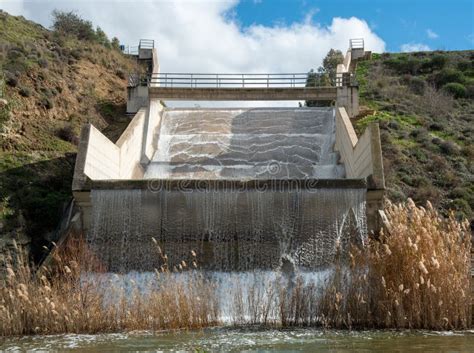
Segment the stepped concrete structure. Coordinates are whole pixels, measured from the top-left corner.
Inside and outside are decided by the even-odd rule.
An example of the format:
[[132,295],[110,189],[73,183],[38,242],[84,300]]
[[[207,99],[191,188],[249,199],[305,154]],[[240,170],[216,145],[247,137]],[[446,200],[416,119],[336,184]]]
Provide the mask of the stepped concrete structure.
[[[302,235],[331,227],[326,221],[319,221],[318,226],[310,222],[328,211],[322,205],[335,209],[339,202],[351,208],[349,200],[337,194],[337,190],[363,191],[368,230],[376,232],[381,228],[380,212],[385,185],[383,170],[379,129],[377,124],[371,124],[361,136],[357,136],[350,120],[358,114],[358,88],[354,78],[354,71],[357,61],[366,59],[368,55],[359,41],[351,41],[351,46],[345,56],[344,63],[337,67],[337,80],[330,86],[308,85],[311,79],[305,74],[278,74],[228,75],[160,73],[156,49],[147,42],[141,43],[136,57],[145,64],[147,76],[134,75],[129,84],[127,111],[135,114],[128,127],[116,143],[111,142],[92,125],[84,126],[81,135],[73,184],[74,197],[82,210],[83,229],[90,233],[93,222],[105,222],[103,213],[94,210],[94,202],[111,202],[120,207],[120,201],[110,198],[107,190],[133,191],[138,190],[194,193],[193,198],[181,199],[172,196],[164,206],[161,196],[143,196],[137,204],[131,195],[126,207],[132,212],[141,207],[148,209],[131,218],[130,213],[120,216],[127,220],[127,230],[137,217],[150,227],[161,227],[163,232],[187,230],[189,237],[216,238],[216,231],[209,230],[209,217],[216,229],[233,228],[233,240],[238,232],[236,222],[241,224],[256,216],[246,213],[250,209],[272,208],[272,217],[278,218],[278,208],[308,207],[303,211],[280,222],[291,222],[291,230],[300,229]],[[170,100],[295,100],[334,101],[336,106],[316,108],[243,108],[239,109],[207,108],[167,108],[162,102]],[[251,193],[263,190],[273,195],[247,200],[195,195],[202,189],[224,192],[243,189]],[[253,224],[259,223],[258,232],[246,227],[247,240],[259,236],[265,244],[271,243],[271,232],[279,232],[265,222],[254,218]],[[310,201],[301,195],[301,188],[316,190]],[[213,204],[213,213],[201,214],[200,207],[208,207]],[[167,225],[156,221],[153,217],[164,217],[162,212],[166,212]],[[311,263],[298,247],[298,253],[304,263]],[[292,197],[283,200],[278,194],[283,191]],[[284,224],[280,234],[288,234]],[[192,240],[179,238],[180,244]],[[301,239],[307,249],[308,238]],[[227,208],[235,208],[236,212],[228,213]],[[195,219],[191,224],[187,224],[187,219]],[[160,202],[160,207],[149,205]],[[213,249],[214,258],[219,250]],[[173,212],[168,211],[173,204]]]

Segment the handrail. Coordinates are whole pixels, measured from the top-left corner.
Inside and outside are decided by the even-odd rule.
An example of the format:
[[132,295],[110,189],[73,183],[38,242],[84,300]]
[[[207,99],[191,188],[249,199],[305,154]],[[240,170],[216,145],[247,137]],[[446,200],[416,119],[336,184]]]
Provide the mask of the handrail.
[[139,49],[153,49],[154,47],[154,40],[148,39],[140,39],[139,45]]
[[348,73],[341,75],[337,75],[335,80],[331,80],[326,76],[322,74],[308,73],[281,73],[271,74],[267,73],[263,74],[258,73],[242,74],[230,74],[226,73],[222,74],[206,73],[158,73],[141,80],[143,83],[164,88],[243,88],[247,87],[258,88],[293,88],[316,87],[336,87],[348,85],[356,85],[354,74]]
[[139,46],[132,46],[126,45],[128,46],[122,45],[121,48],[122,53],[128,55],[138,55],[139,51]]
[[350,39],[349,44],[350,49],[364,49],[364,39],[362,38],[353,38],[355,39]]

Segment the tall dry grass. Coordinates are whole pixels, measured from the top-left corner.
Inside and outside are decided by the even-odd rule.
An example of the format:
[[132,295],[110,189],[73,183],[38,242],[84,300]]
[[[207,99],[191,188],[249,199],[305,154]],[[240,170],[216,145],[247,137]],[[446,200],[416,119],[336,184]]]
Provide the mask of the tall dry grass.
[[54,255],[54,260],[48,268],[41,268],[36,274],[20,252],[13,256],[9,256],[5,265],[6,277],[0,285],[0,335],[4,336],[36,334],[113,332],[149,329],[153,330],[187,328],[198,328],[213,325],[217,322],[217,303],[213,300],[212,287],[208,282],[199,276],[184,283],[176,280],[171,272],[163,268],[155,274],[165,284],[156,290],[143,292],[136,286],[127,289],[113,284],[114,276],[105,272],[101,265],[90,252],[82,239],[72,238],[63,248]]
[[[468,222],[458,222],[452,213],[448,218],[442,218],[428,201],[427,208],[417,207],[410,198],[406,203],[397,205],[388,203],[386,211],[390,226],[389,232],[382,233],[379,239],[371,241],[367,250],[355,249],[351,250],[349,270],[344,272],[337,268],[331,284],[327,287],[321,311],[326,313],[330,324],[337,326],[355,326],[385,328],[464,329],[470,327],[471,313],[470,280],[470,259],[471,235]],[[337,304],[332,307],[334,297]]]
[[[166,258],[157,245],[157,254],[164,264],[155,274],[154,282],[144,289],[130,280],[132,286],[124,286],[115,275],[106,273],[98,260],[90,253],[82,240],[73,237],[61,250],[56,252],[50,265],[35,273],[21,253],[9,257],[6,264],[6,276],[0,284],[0,336],[34,334],[116,332],[134,330],[154,330],[188,328],[199,328],[222,323],[224,307],[230,308],[226,322],[238,325],[251,324],[286,326],[320,326],[338,328],[396,328],[463,329],[470,326],[470,234],[467,223],[458,223],[453,215],[445,220],[428,204],[427,208],[416,207],[410,199],[405,205],[387,205],[386,211],[390,225],[390,232],[372,240],[366,249],[353,248],[350,254],[341,258],[325,281],[309,281],[299,274],[291,278],[281,276],[264,282],[257,276],[241,285],[237,283],[233,292],[223,296],[218,281],[198,271],[191,271],[184,281],[166,266]],[[183,263],[175,272],[186,271],[187,264]]]

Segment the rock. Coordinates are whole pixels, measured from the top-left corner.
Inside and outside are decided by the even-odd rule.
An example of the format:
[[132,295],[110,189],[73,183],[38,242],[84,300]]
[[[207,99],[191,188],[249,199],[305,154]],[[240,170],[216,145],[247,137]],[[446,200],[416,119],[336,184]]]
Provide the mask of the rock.
[[6,99],[0,98],[0,108],[3,108],[7,106],[8,105],[8,101]]

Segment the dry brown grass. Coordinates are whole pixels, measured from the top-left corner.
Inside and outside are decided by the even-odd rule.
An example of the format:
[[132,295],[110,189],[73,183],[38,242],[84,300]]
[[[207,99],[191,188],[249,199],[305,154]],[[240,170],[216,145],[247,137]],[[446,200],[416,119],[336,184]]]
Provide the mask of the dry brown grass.
[[[6,336],[34,334],[115,332],[150,329],[155,330],[185,328],[199,328],[216,324],[216,303],[211,295],[212,289],[205,280],[199,277],[182,284],[176,280],[166,268],[157,273],[166,284],[157,290],[144,293],[134,287],[129,294],[122,288],[111,285],[111,276],[105,273],[101,275],[102,267],[87,250],[83,240],[72,239],[65,247],[65,251],[55,254],[54,265],[40,269],[38,276],[27,263],[20,252],[14,258],[10,256],[6,268],[6,277],[0,288],[0,335]],[[86,275],[89,271],[95,272],[91,278]]]
[[[410,199],[405,205],[387,205],[386,212],[391,224],[390,234],[382,234],[379,240],[372,240],[367,249],[352,249],[349,260],[339,262],[325,284],[304,281],[300,275],[290,281],[283,279],[264,282],[255,277],[254,283],[247,283],[225,298],[218,298],[217,284],[197,271],[183,281],[165,266],[155,273],[161,286],[151,286],[145,291],[134,285],[128,289],[113,283],[114,275],[105,273],[101,265],[88,251],[83,241],[73,238],[55,258],[54,265],[42,269],[36,276],[20,253],[8,260],[5,280],[0,283],[0,336],[34,334],[116,332],[120,331],[198,328],[219,324],[222,306],[232,304],[230,322],[238,325],[255,324],[286,326],[321,326],[337,328],[397,328],[464,329],[470,326],[470,234],[466,223],[459,223],[453,216],[443,220],[429,203],[426,209],[417,207]],[[158,249],[157,255],[166,261],[166,256]]]
[[[350,270],[344,273],[337,269],[332,285],[328,286],[322,312],[327,312],[330,323],[336,326],[356,326],[386,328],[462,329],[470,327],[471,312],[470,297],[470,257],[471,237],[468,222],[459,223],[452,213],[448,219],[442,218],[429,202],[426,208],[416,207],[413,201],[409,200],[406,204],[397,205],[387,204],[386,211],[391,226],[389,234],[382,234],[378,240],[371,241],[369,248],[365,251],[354,249],[351,254]],[[342,309],[338,304],[333,310],[331,298],[341,297]]]

